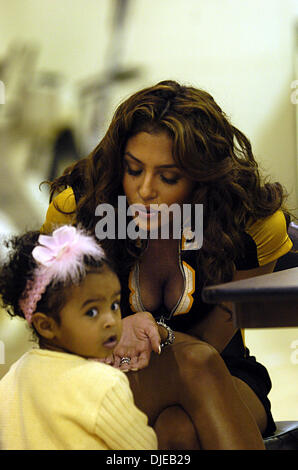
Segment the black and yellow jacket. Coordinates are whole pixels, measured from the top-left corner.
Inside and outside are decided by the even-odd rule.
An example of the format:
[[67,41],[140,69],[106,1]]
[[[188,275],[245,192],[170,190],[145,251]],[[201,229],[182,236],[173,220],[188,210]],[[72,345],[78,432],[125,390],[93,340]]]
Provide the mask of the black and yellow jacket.
[[[209,311],[214,307],[203,302],[201,296],[204,281],[201,277],[196,262],[196,255],[197,247],[182,236],[179,249],[179,264],[184,280],[184,288],[178,301],[171,312],[161,307],[158,312],[152,312],[154,316],[158,317],[162,316],[173,329],[179,331],[186,331]],[[288,235],[284,213],[280,210],[270,216],[248,225],[241,235],[244,243],[244,253],[235,263],[237,270],[247,270],[259,267],[276,260],[287,253],[292,247],[292,243]],[[49,232],[58,225],[75,223],[75,214],[63,214],[56,209],[55,205],[65,212],[73,212],[76,207],[76,200],[72,189],[68,188],[57,196],[48,209],[45,222],[42,227],[42,232]],[[136,264],[128,276],[122,287],[123,305],[127,306],[122,313],[126,316],[132,313],[146,310],[142,304],[139,286],[138,264]]]

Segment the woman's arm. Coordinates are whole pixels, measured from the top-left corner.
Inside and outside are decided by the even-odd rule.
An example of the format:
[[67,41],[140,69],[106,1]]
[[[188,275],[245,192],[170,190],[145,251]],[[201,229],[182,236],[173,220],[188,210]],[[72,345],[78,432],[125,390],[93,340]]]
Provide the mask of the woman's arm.
[[[232,303],[228,302],[224,302],[222,308],[218,305],[213,309],[205,319],[190,330],[186,332],[206,342],[214,347],[221,353],[225,347],[230,341],[238,329],[234,327],[231,314],[232,307]],[[250,270],[236,271],[233,281],[245,279],[271,273],[274,269],[276,262],[276,260],[263,266]]]
[[[168,331],[163,327],[157,324],[151,313],[146,311],[133,314],[126,317],[122,320],[123,329],[121,338],[112,355],[105,359],[104,362],[108,363],[124,371],[141,369],[148,366],[150,360],[150,356],[152,351],[159,354],[161,351],[160,344],[166,340],[168,336]],[[126,363],[122,365],[120,363],[122,357],[129,357],[131,360],[129,364]]]
[[[150,359],[151,352],[160,353],[160,344],[167,339],[168,331],[163,327],[157,324],[150,312],[138,312],[123,319],[123,331],[121,339],[114,351],[113,356],[109,357],[104,361],[124,371],[142,369],[148,366]],[[205,319],[190,330],[186,332],[188,335],[193,336],[211,345],[221,353],[237,330],[233,324],[231,313],[232,304],[227,302],[223,304],[224,308],[217,306],[213,309]],[[250,270],[242,271],[237,271],[233,280],[240,280],[273,272],[275,261],[261,267]],[[176,332],[176,342],[185,341],[184,335]],[[131,361],[122,365],[120,363],[122,357],[129,357]]]

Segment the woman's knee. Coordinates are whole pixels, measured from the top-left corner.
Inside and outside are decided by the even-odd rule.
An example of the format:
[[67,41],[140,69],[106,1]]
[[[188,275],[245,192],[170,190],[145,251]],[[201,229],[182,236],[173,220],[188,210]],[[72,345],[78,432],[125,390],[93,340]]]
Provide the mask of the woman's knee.
[[195,343],[182,345],[176,352],[176,358],[179,369],[183,372],[183,376],[188,377],[201,377],[207,374],[220,374],[225,368],[224,362],[216,349],[209,344],[202,341]]
[[219,352],[213,347],[207,343],[200,342],[182,348],[176,359],[179,371],[179,375],[180,385],[177,389],[180,403],[189,411],[188,402],[192,402],[192,406],[199,406],[217,397],[215,396],[223,390],[234,389],[234,386],[231,375]]
[[189,417],[181,407],[177,406],[171,406],[162,411],[155,423],[154,428],[157,435],[159,450],[199,450],[200,448],[196,432],[192,422]]

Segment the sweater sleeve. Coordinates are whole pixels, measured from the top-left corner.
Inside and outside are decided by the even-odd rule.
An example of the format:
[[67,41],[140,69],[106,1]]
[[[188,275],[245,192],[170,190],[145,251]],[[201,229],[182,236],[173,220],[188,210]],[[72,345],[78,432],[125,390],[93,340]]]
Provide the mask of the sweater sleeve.
[[75,221],[75,212],[76,206],[75,197],[72,188],[68,188],[57,195],[51,203],[48,208],[45,221],[41,228],[41,233],[50,233],[54,229],[59,226],[67,224],[73,224]]
[[126,377],[119,377],[119,378],[103,399],[101,406],[98,413],[95,427],[95,431],[111,450],[157,450],[157,440],[155,432],[148,424],[147,416],[136,407],[134,403],[133,396]]

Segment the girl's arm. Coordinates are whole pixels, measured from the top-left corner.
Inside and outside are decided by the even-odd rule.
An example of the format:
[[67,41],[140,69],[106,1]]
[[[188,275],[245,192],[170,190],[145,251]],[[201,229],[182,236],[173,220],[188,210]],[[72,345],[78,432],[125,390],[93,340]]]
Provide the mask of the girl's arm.
[[157,450],[157,438],[153,428],[148,425],[148,418],[141,410],[136,407],[131,389],[127,377],[122,374],[115,382],[101,402],[98,412],[95,427],[93,432],[98,435],[99,439],[105,443],[110,450]]

